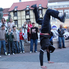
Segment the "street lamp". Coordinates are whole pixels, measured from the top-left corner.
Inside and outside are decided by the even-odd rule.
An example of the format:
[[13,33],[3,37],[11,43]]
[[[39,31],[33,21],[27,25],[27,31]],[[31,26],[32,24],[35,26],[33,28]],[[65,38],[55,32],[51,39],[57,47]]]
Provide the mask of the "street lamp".
[[39,9],[39,14],[40,18],[43,18],[43,10],[42,12],[43,8],[41,4],[39,4],[38,11]]
[[29,6],[26,6],[25,13],[25,17],[28,22],[30,19],[30,10]]

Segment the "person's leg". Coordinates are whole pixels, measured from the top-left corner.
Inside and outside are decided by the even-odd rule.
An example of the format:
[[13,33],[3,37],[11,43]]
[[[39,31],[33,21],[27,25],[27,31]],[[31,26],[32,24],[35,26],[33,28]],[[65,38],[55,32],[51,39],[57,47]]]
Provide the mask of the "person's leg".
[[45,18],[47,14],[49,16],[53,16],[53,17],[58,19],[62,22],[64,22],[66,14],[64,13],[63,15],[59,16],[60,14],[60,12],[56,10],[48,9],[47,10],[44,18]]
[[43,61],[44,49],[43,51],[41,48],[39,57],[40,61],[40,64],[42,69],[47,69],[47,67],[45,66],[43,66]]
[[31,39],[30,46],[30,51],[33,52],[33,39]]
[[[55,10],[49,9],[48,8],[45,14],[43,19],[41,32],[44,33],[50,30],[51,30],[50,20],[50,16],[54,16],[52,17],[59,19],[60,21],[64,20],[65,16],[66,15],[64,15],[60,17],[59,16],[59,12]],[[64,17],[64,18],[63,19],[63,17]]]
[[21,50],[23,53],[23,47],[22,40],[20,40],[21,42]]
[[63,36],[62,38],[63,48],[65,48],[65,40]]
[[37,52],[37,42],[38,40],[36,38],[35,43],[35,52]]
[[24,40],[22,40],[22,51],[24,51]]
[[47,60],[50,61],[50,54],[51,53],[47,52]]
[[10,54],[10,42],[8,40],[8,54]]
[[50,60],[50,54],[51,53],[47,52],[47,57],[48,63],[55,63],[51,61]]
[[19,43],[20,47],[20,52],[22,52],[22,49],[21,45],[22,47],[21,39]]
[[41,48],[39,57],[40,61],[40,65],[43,66],[43,55],[44,53],[42,49]]
[[19,52],[19,48],[18,41],[16,41],[16,43],[18,54]]
[[7,55],[6,47],[5,44],[5,40],[2,41],[2,42],[5,55]]
[[33,10],[35,17],[37,23],[41,25],[42,25],[42,23],[43,19],[40,19],[38,9],[36,4],[31,6],[31,7],[35,9]]
[[28,31],[28,41],[30,41],[30,33]]
[[60,49],[61,47],[61,37],[58,37],[59,47]]
[[14,52],[14,45],[12,40],[11,44],[11,48],[13,54]]
[[28,38],[28,42],[29,40],[29,32],[27,32]]
[[29,40],[30,42],[31,35],[29,32]]
[[1,48],[2,44],[1,43],[1,39],[0,42],[0,56],[1,54]]
[[17,53],[16,44],[15,46],[16,42],[14,40],[13,43],[13,53]]

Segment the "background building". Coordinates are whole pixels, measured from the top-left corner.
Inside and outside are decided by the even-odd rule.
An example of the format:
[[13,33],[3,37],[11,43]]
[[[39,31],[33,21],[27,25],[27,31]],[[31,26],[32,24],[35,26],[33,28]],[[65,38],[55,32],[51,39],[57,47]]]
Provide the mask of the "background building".
[[9,9],[10,8],[4,8],[3,11],[3,19],[4,17],[6,21],[8,19],[9,11],[8,13]]
[[59,11],[61,14],[61,16],[63,12],[64,13],[65,11],[66,15],[66,19],[65,23],[62,23],[56,19],[52,17],[51,18],[51,22],[52,26],[55,25],[56,25],[58,28],[60,24],[63,24],[64,27],[69,26],[69,0],[48,0],[48,8],[54,9]]
[[48,0],[49,3],[56,2],[58,2],[69,1],[69,0]]
[[[35,19],[35,17],[32,9],[34,9],[30,7],[32,6],[30,5],[37,4],[40,17],[40,18],[44,18],[43,17],[46,11],[48,2],[46,1],[48,0],[36,0],[38,1],[33,1],[25,2],[21,2],[21,1],[17,3],[13,3],[13,4],[9,10],[9,12],[11,16],[11,17],[16,25],[17,27],[21,27],[25,21],[29,22],[27,21],[36,22]],[[37,26],[39,25],[37,24],[36,24]]]

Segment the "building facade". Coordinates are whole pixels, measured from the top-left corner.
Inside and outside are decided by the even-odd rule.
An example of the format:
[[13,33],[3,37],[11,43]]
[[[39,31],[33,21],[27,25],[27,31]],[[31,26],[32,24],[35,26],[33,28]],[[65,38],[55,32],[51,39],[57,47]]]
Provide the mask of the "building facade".
[[4,8],[3,11],[3,19],[4,17],[6,21],[8,18],[9,12],[8,12],[10,8]]
[[61,14],[62,15],[65,11],[66,15],[66,19],[65,23],[62,23],[58,20],[52,17],[51,18],[51,22],[52,26],[55,25],[56,25],[58,28],[61,23],[64,27],[69,27],[69,0],[59,0],[61,1],[53,0],[49,0],[48,3],[49,1],[48,6],[48,8],[55,9],[53,10],[58,10]]
[[11,16],[11,18],[12,18],[14,22],[17,27],[21,27],[24,23],[25,22],[27,21],[28,23],[28,21],[35,22],[36,24],[37,27],[39,25],[36,23],[35,18],[33,11],[33,8],[31,8],[31,5],[36,4],[37,4],[40,18],[42,19],[43,18],[47,8],[47,2],[48,4],[47,0],[42,1],[44,0],[36,0],[38,1],[34,1],[24,2],[14,3],[9,10],[9,12]]

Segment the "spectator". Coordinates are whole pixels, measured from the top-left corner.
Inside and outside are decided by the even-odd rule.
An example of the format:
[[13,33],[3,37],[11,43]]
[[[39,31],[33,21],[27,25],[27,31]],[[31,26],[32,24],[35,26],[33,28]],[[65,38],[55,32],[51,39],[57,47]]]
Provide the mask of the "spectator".
[[12,31],[14,25],[15,25],[13,21],[12,20],[11,18],[9,24],[8,22],[8,27],[11,28]]
[[31,21],[29,21],[28,26],[28,41],[30,41],[31,34],[29,32],[32,26]]
[[61,50],[61,42],[62,40],[63,48],[67,48],[65,47],[65,43],[64,39],[65,41],[64,37],[63,33],[64,35],[64,30],[61,24],[60,27],[58,30],[59,35],[58,39],[59,43],[59,47]]
[[7,24],[5,20],[5,18],[2,18],[0,25],[0,29],[3,24],[5,27],[6,32],[7,30]]
[[31,39],[30,46],[30,53],[32,53],[33,51],[33,43],[35,43],[35,51],[34,52],[37,52],[37,45],[38,33],[38,29],[39,28],[35,27],[35,23],[32,23],[32,27],[33,26],[30,31],[31,35]]
[[22,28],[22,30],[24,34],[24,39],[26,43],[27,41],[27,31],[28,27],[27,22],[25,22]]
[[5,55],[7,55],[5,43],[5,37],[6,33],[5,29],[5,25],[2,25],[0,31],[0,58],[1,56],[1,48],[3,44],[3,47]]
[[17,29],[16,30],[16,26],[13,26],[13,36],[14,34],[13,43],[14,47],[18,49],[16,50],[15,48],[15,53],[19,53],[19,44],[18,46],[19,38],[19,33]]
[[25,53],[24,48],[24,33],[22,32],[22,28],[20,28],[19,39],[20,37],[20,53]]
[[14,51],[13,40],[14,37],[12,32],[11,31],[10,27],[7,34],[6,33],[6,38],[8,42],[8,55],[12,54],[11,53],[11,48],[12,50],[12,52],[14,56]]

